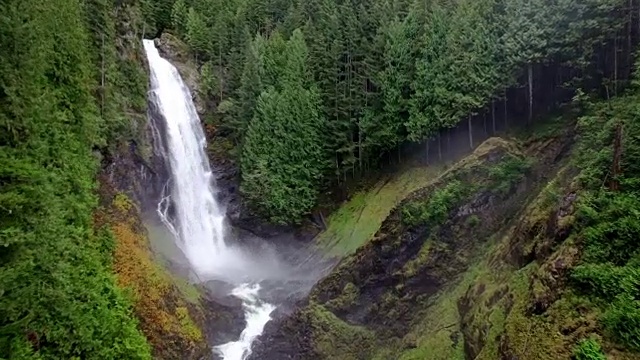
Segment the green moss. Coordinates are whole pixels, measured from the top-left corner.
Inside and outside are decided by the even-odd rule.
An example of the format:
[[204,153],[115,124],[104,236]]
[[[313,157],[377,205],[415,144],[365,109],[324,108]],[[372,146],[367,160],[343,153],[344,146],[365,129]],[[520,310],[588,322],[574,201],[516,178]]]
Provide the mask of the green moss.
[[435,189],[426,201],[422,199],[411,202],[404,206],[402,213],[402,222],[407,225],[413,226],[420,225],[432,226],[443,223],[447,218],[449,214],[468,194],[472,192],[472,187],[468,186],[457,180],[453,180],[445,185],[444,187]]
[[359,290],[353,283],[349,282],[344,287],[341,294],[337,297],[333,299],[326,303],[326,306],[333,309],[344,309],[350,306],[353,306],[359,295]]
[[456,286],[446,289],[432,298],[428,305],[423,303],[424,309],[417,311],[420,315],[415,318],[419,319],[405,338],[414,338],[410,341],[416,345],[412,348],[402,350],[400,360],[414,360],[435,359],[442,360],[449,359],[453,360],[464,359],[463,339],[459,329],[460,319],[457,303],[459,298],[463,296],[474,277],[467,276]]
[[[540,281],[532,281],[541,264],[532,263],[520,270],[508,257],[520,256],[522,237],[533,235],[535,239],[526,243],[531,253],[547,235],[539,225],[548,223],[560,203],[562,191],[567,182],[562,181],[549,185],[510,222],[494,222],[503,228],[496,232],[483,233],[485,212],[475,212],[475,203],[462,208],[474,194],[521,196],[513,191],[515,184],[522,182],[532,164],[513,142],[492,138],[482,145],[471,155],[463,159],[415,192],[390,219],[371,246],[396,246],[407,227],[427,226],[427,239],[393,275],[399,280],[375,299],[373,306],[388,319],[400,319],[401,325],[394,323],[394,332],[387,332],[387,327],[378,328],[377,323],[368,325],[381,340],[366,345],[372,351],[366,359],[464,359],[471,354],[478,359],[492,360],[513,354],[521,359],[550,359],[567,355],[566,337],[561,334],[563,324],[574,320],[574,312],[569,316],[561,303],[553,304],[551,319],[531,314],[532,297],[546,295],[549,286]],[[435,295],[416,293],[409,280],[424,274],[446,284],[435,284],[439,290]],[[328,302],[334,308],[353,302],[349,282],[339,296]],[[362,198],[349,204],[353,206],[350,212],[360,211],[368,204]],[[335,358],[351,358],[352,350],[343,349],[332,353]],[[362,260],[355,256],[343,263],[342,272]],[[459,207],[465,215],[449,217]],[[392,338],[396,333],[402,335],[401,339]],[[536,236],[536,230],[540,230],[540,240]],[[382,245],[383,241],[397,241]],[[466,241],[471,236],[475,241]]]
[[200,302],[202,295],[201,291],[198,287],[182,277],[172,274],[172,281],[180,291],[184,299],[194,305],[201,306]]
[[[546,348],[554,349],[553,342],[559,330],[554,330],[542,321],[532,327],[533,320],[526,315],[529,302],[530,274],[538,268],[534,265],[517,271],[501,263],[496,263],[487,255],[497,253],[501,247],[512,239],[512,234],[508,232],[486,247],[479,255],[471,260],[471,265],[459,282],[455,283],[421,305],[424,310],[416,317],[417,321],[408,336],[416,346],[402,350],[400,359],[465,359],[464,343],[475,344],[478,354],[476,358],[490,360],[500,358],[500,348],[502,337],[508,333],[509,343],[528,348],[527,352],[517,352],[521,359],[552,358],[544,356]],[[528,338],[539,338],[542,345],[528,344]],[[461,329],[461,324],[465,324],[465,330]]]
[[429,258],[430,251],[433,245],[433,240],[428,240],[423,243],[421,248],[416,257],[405,263],[403,267],[403,275],[407,277],[411,277],[416,275],[421,266],[427,262]]
[[341,320],[321,305],[311,303],[305,311],[305,315],[309,317],[312,331],[312,339],[313,345],[316,351],[323,355],[323,359],[330,360],[346,360],[369,359],[375,344],[376,340],[374,333],[362,327],[350,325]]
[[466,226],[473,228],[477,227],[481,222],[480,218],[476,215],[474,214],[470,216],[469,216],[465,222],[466,222]]
[[489,169],[490,178],[493,184],[492,187],[501,194],[505,194],[509,192],[512,186],[518,182],[526,175],[526,171],[530,169],[532,164],[530,160],[525,157],[511,154],[507,154],[499,163]]
[[334,256],[344,256],[352,253],[374,235],[394,207],[413,191],[426,185],[444,170],[442,166],[434,166],[430,167],[419,167],[407,169],[388,181],[382,181],[369,190],[357,193],[327,219],[327,229],[318,235],[315,241],[319,248],[329,255]]
[[130,211],[133,207],[133,203],[131,201],[125,194],[121,193],[117,193],[114,198],[113,200],[113,204],[117,210],[126,213]]
[[194,342],[201,341],[203,338],[202,332],[198,327],[193,321],[186,307],[177,307],[175,310],[178,320],[180,324],[182,333],[185,338],[189,339]]

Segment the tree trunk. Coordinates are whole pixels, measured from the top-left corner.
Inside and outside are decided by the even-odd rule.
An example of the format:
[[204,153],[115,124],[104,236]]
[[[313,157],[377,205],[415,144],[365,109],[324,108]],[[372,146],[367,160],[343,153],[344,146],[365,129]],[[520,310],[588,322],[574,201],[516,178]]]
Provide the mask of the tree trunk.
[[469,141],[470,149],[473,149],[473,138],[472,127],[472,123],[471,119],[472,117],[470,114],[468,117],[468,127]]
[[429,145],[430,139],[427,139],[426,144],[426,163],[429,164]]
[[495,136],[496,130],[496,125],[495,106],[495,99],[492,99],[492,105],[491,109],[492,117],[492,132]]
[[485,137],[488,133],[487,124],[487,115],[485,112],[483,115],[483,123]]
[[[633,0],[629,0],[629,24],[627,34],[627,49],[628,53],[626,54],[631,54],[633,47],[633,43],[631,40],[632,33],[631,28],[633,25]],[[630,61],[631,61],[630,56],[631,55],[627,55],[625,62],[630,65],[626,68],[629,71],[622,76],[624,77],[628,77],[631,72],[632,71]]]
[[362,166],[362,131],[360,123],[360,118],[358,121],[358,150],[359,166],[361,172]]
[[618,40],[617,33],[614,39],[614,69],[613,90],[614,96],[617,96],[617,91],[618,71],[618,49],[617,42],[618,44],[617,38]]
[[336,179],[337,178],[338,185],[340,185],[340,169],[339,160],[337,152],[333,155],[335,155],[336,175]]
[[532,64],[528,64],[528,79],[529,101],[529,111],[528,120],[529,124],[532,120],[533,114],[533,68]]
[[508,99],[507,94],[507,89],[505,89],[504,94],[504,118],[505,132],[508,128],[508,108],[507,103]]

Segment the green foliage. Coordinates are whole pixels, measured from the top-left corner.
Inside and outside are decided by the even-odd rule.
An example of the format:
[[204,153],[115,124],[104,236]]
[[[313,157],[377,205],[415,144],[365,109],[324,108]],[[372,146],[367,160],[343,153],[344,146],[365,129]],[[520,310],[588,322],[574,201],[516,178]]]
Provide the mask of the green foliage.
[[[402,222],[411,226],[421,225],[430,226],[436,226],[446,221],[451,212],[458,206],[471,194],[479,189],[491,190],[503,195],[509,192],[515,184],[522,180],[531,165],[530,161],[524,156],[507,153],[495,164],[489,167],[488,170],[471,167],[463,168],[445,184],[433,190],[426,199],[412,200],[402,208]],[[474,226],[478,219],[469,217],[468,226]]]
[[257,101],[256,112],[249,125],[242,151],[242,191],[257,208],[274,222],[283,223],[296,222],[312,208],[316,201],[318,184],[326,162],[322,145],[321,128],[323,120],[319,112],[319,100],[316,88],[308,83],[306,66],[307,50],[301,31],[295,31],[290,39],[286,42],[279,36],[270,39],[265,50],[265,72],[269,86],[262,92]]
[[66,0],[52,2],[35,0],[19,1],[9,0],[0,5],[0,114],[0,263],[0,354],[7,359],[150,359],[150,349],[131,314],[129,302],[117,287],[109,268],[113,241],[106,232],[95,233],[92,227],[92,214],[97,202],[94,193],[97,161],[92,152],[105,146],[107,140],[113,139],[124,116],[121,111],[131,103],[124,100],[121,66],[127,64],[115,54],[115,26],[111,2]]
[[599,343],[593,338],[587,338],[589,339],[584,339],[574,348],[573,354],[576,360],[606,360],[606,358]]
[[172,11],[175,0],[139,0],[143,16],[144,16],[147,34],[154,36],[161,33],[165,29],[171,27],[172,21]]
[[474,214],[470,216],[469,217],[466,221],[466,225],[473,228],[473,227],[477,227],[481,223],[481,219],[476,215]]
[[[208,94],[219,103],[226,101],[234,107],[216,112],[215,119],[236,144],[241,162],[253,162],[244,158],[251,153],[241,150],[247,142],[248,129],[258,112],[258,98],[271,86],[277,87],[283,78],[288,49],[285,41],[297,30],[303,32],[309,56],[305,60],[307,86],[315,89],[321,141],[330,166],[323,166],[314,190],[317,194],[330,186],[349,183],[349,177],[359,178],[372,168],[379,167],[407,141],[421,142],[435,137],[467,120],[471,131],[474,116],[491,112],[494,117],[498,102],[521,101],[523,91],[530,89],[531,110],[542,87],[537,84],[538,78],[550,83],[551,75],[538,71],[544,66],[563,82],[580,81],[593,72],[591,60],[629,19],[622,0],[566,0],[549,3],[541,0],[388,1],[384,0],[362,1],[307,0],[285,1],[246,0],[163,0],[172,3],[173,30],[189,43],[199,60],[211,67],[210,74],[216,74],[216,90]],[[504,99],[508,89],[513,89],[511,99]],[[470,135],[470,147],[475,145]]]
[[187,27],[186,27],[188,20],[189,9],[186,4],[184,0],[177,0],[173,5],[171,14],[172,24],[173,29],[180,34],[187,34]]
[[[626,95],[614,100],[592,103],[587,99],[581,100],[588,113],[579,120],[580,140],[575,163],[581,170],[578,179],[584,190],[581,195],[578,210],[578,233],[583,245],[582,263],[572,272],[572,279],[575,287],[584,295],[594,300],[602,309],[601,321],[608,337],[628,348],[640,350],[640,286],[640,249],[637,240],[640,235],[640,200],[638,196],[640,171],[637,160],[640,155],[640,126],[637,121],[640,111],[636,105],[640,94],[635,87]],[[620,166],[619,170],[613,165],[618,152]],[[621,143],[616,149],[616,137]]]
[[628,348],[636,351],[640,351],[640,304],[637,298],[638,294],[637,287],[639,276],[636,268],[636,273],[635,292],[628,291],[619,295],[602,316],[602,321],[606,330],[611,337]]
[[495,184],[495,188],[499,193],[504,194],[508,193],[511,189],[511,187],[525,176],[527,171],[532,166],[531,162],[528,158],[511,155],[506,155],[508,157],[489,169],[490,178]]
[[195,52],[205,53],[210,50],[211,46],[209,33],[207,31],[207,25],[203,16],[192,8],[190,8],[186,16],[185,30],[187,43]]
[[427,201],[422,201],[412,202],[406,205],[402,211],[403,216],[402,220],[405,224],[414,226],[417,225],[434,226],[439,224],[446,220],[449,214],[470,191],[469,187],[464,185],[460,180],[453,180],[445,186],[434,190]]

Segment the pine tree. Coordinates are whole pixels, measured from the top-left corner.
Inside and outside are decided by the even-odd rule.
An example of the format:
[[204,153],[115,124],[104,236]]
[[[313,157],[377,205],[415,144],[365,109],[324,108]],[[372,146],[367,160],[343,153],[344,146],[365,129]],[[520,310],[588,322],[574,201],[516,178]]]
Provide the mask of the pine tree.
[[[286,58],[281,69],[271,70],[279,76],[259,97],[254,117],[249,125],[244,144],[241,164],[242,174],[242,191],[256,208],[275,222],[282,223],[298,222],[315,205],[320,181],[326,162],[322,142],[323,120],[320,113],[320,101],[315,84],[310,78],[307,66],[308,51],[301,31],[296,29],[286,44]],[[276,37],[268,42],[266,54],[275,55],[274,49],[281,49],[281,38]],[[278,64],[280,59],[265,59],[265,63]]]
[[186,40],[191,49],[200,54],[210,54],[212,47],[207,25],[201,14],[193,8],[190,8],[187,14],[185,29],[186,27]]
[[247,52],[245,64],[237,95],[238,100],[237,107],[237,115],[236,122],[230,125],[234,131],[237,142],[239,142],[243,139],[246,130],[254,116],[255,111],[258,98],[265,87],[265,80],[264,60],[265,46],[263,36],[257,35],[255,39],[247,44]]

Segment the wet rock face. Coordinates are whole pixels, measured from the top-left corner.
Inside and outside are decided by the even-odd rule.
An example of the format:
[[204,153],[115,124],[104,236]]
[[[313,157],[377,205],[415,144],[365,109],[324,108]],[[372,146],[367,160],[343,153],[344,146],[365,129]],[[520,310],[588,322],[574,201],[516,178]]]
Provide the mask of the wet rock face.
[[161,56],[173,64],[177,69],[186,85],[189,89],[197,111],[202,118],[206,111],[206,100],[201,96],[200,87],[200,80],[199,67],[193,58],[187,45],[183,43],[180,39],[169,33],[164,32],[160,37],[154,40],[156,46]]
[[208,291],[203,300],[202,303],[206,317],[204,332],[205,331],[207,339],[207,343],[214,346],[238,340],[242,331],[246,325],[246,321],[244,317],[244,310],[240,299],[230,296],[220,296],[219,293],[215,293]]
[[143,212],[149,209],[154,209],[157,205],[157,201],[162,191],[164,172],[162,162],[153,157],[150,159],[145,159],[140,155],[139,146],[151,146],[144,144],[140,145],[134,142],[124,144],[121,144],[117,150],[106,155],[102,160],[102,165],[103,173],[116,188],[125,193],[137,203],[141,208]]

